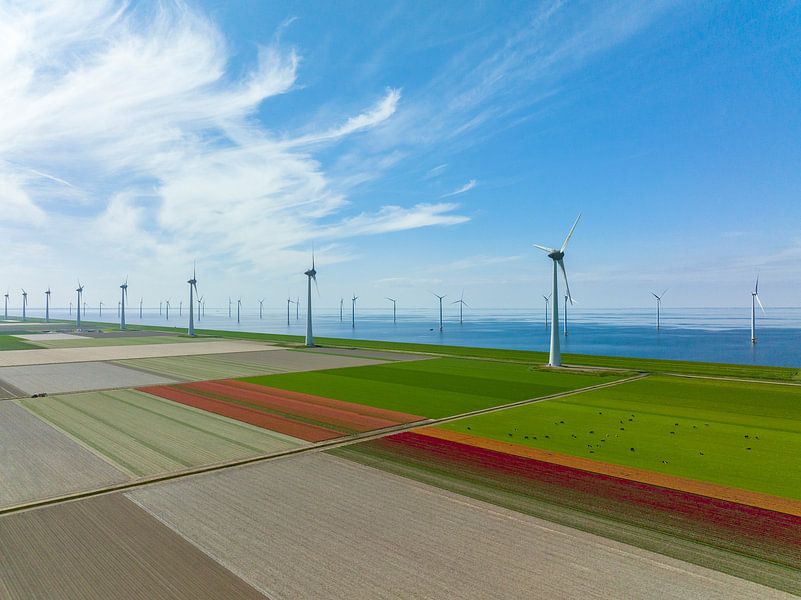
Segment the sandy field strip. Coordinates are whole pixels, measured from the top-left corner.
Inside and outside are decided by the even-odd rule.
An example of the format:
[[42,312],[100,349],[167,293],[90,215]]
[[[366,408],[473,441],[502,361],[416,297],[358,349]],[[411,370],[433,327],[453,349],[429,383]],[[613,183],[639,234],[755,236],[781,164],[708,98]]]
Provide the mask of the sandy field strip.
[[129,477],[68,437],[13,402],[2,402],[0,406],[0,506],[5,507],[31,501],[127,481]]
[[554,598],[675,598],[686,599],[791,598],[786,594],[720,573],[538,519],[323,454],[314,453],[140,489],[126,495],[232,571],[274,599],[319,598],[375,599],[380,598]]
[[325,355],[292,351],[276,347],[264,352],[249,352],[210,356],[193,356],[131,360],[120,364],[148,371],[177,379],[193,381],[245,377],[279,373],[308,371],[379,364],[384,361],[356,357]]
[[417,354],[389,351],[355,348],[321,347],[316,348],[297,350],[304,353],[327,354],[367,358],[386,361],[413,361],[430,359],[435,357],[421,354]]
[[4,600],[106,600],[116,598],[130,600],[170,599],[175,600],[216,600],[221,599],[264,600],[263,595],[121,495],[114,494],[7,516],[0,519],[0,595]]
[[174,383],[174,380],[161,376],[102,362],[85,362],[7,367],[0,368],[0,379],[23,391],[27,395],[42,393],[64,393],[94,390]]
[[58,340],[72,340],[81,339],[81,337],[73,334],[55,332],[57,333],[46,333],[24,334],[16,334],[14,337],[34,342],[40,341],[42,342]]
[[729,487],[713,483],[660,473],[623,465],[618,465],[520,445],[433,427],[428,427],[415,430],[417,434],[460,443],[513,455],[552,463],[592,472],[677,490],[793,515],[801,517],[801,501],[757,492]]
[[101,337],[79,336],[75,335],[68,339],[43,340],[36,342],[46,348],[68,348],[91,347],[121,346],[136,345],[169,344],[195,343],[201,339],[195,338],[183,336],[166,336],[162,335],[152,336],[125,336],[103,335]]
[[170,356],[218,354],[269,350],[269,346],[263,343],[247,341],[221,340],[217,341],[200,341],[192,343],[172,344],[153,344],[103,347],[49,349],[10,350],[0,353],[0,367],[60,363],[104,361]]
[[147,476],[289,449],[302,445],[301,441],[284,435],[255,428],[239,422],[158,398],[135,390],[112,390],[112,391],[59,395],[19,401],[28,409],[93,449],[121,469],[134,476]]

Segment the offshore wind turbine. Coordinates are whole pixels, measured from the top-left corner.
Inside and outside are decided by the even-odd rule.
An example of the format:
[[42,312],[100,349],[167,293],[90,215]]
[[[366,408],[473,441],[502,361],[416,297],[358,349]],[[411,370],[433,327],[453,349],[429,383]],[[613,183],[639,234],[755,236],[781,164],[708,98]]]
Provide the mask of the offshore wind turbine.
[[46,297],[46,314],[45,316],[46,322],[49,322],[49,310],[51,291],[49,287],[48,288],[45,293]]
[[228,317],[231,318],[232,314],[232,300],[230,296],[229,295],[228,304]]
[[171,299],[167,299],[165,302],[166,310],[166,320],[169,320],[170,300]]
[[8,305],[9,295],[9,291],[8,289],[4,296],[5,301],[4,312],[4,319],[8,320]]
[[183,316],[182,315],[182,300],[180,300],[179,303],[179,317]]
[[439,331],[442,332],[443,330],[443,319],[442,300],[447,296],[445,295],[441,295],[431,293],[438,298],[439,302]]
[[101,300],[99,303],[99,316],[103,317],[102,316],[102,311],[103,303]]
[[459,300],[453,302],[452,304],[459,304],[460,306],[460,324],[463,324],[463,307],[467,305],[469,309],[470,308],[464,300],[463,301],[464,290],[462,290],[462,293],[459,299]]
[[340,301],[340,322],[343,322],[343,308],[344,298],[341,298]]
[[663,297],[667,291],[667,288],[659,295],[651,291],[652,296],[656,299],[656,329],[660,331],[661,319],[661,302]]
[[549,304],[551,297],[551,293],[547,296],[543,295],[543,299],[545,300],[545,325],[547,329],[549,322]]
[[25,321],[26,319],[27,296],[27,292],[23,289],[22,290],[22,296],[23,300],[22,309],[22,320]]
[[121,298],[119,306],[120,308],[119,314],[120,318],[120,330],[125,330],[127,327],[125,317],[125,303],[127,299],[128,289],[128,277],[126,276],[124,283],[119,286],[121,290]]
[[558,300],[559,296],[558,283],[558,271],[561,270],[565,283],[567,293],[566,296],[572,305],[572,297],[570,293],[568,281],[564,264],[564,256],[569,242],[582,215],[579,215],[571,228],[560,249],[556,249],[535,244],[534,246],[544,251],[553,262],[553,284],[552,295],[553,301],[551,304],[552,308],[551,331],[549,365],[555,367],[561,366],[561,356],[558,329],[559,320],[558,317]]
[[287,325],[289,328],[290,324],[290,307],[291,305],[294,301],[290,298],[288,296],[287,301]]
[[143,315],[143,297],[140,297],[139,310],[139,316],[140,320],[142,319]]
[[359,298],[356,296],[354,291],[352,298],[352,328],[355,328],[355,312],[356,300]]
[[387,297],[385,298],[393,303],[393,323],[396,323],[396,304],[397,300],[393,298]]
[[159,316],[163,315],[162,314],[162,307],[163,303],[161,300],[159,303]]
[[758,303],[764,315],[765,313],[764,307],[758,295],[758,289],[759,277],[757,276],[756,282],[754,290],[751,294],[752,298],[751,315],[751,343],[754,344],[756,343],[756,320],[755,303]]
[[81,331],[81,309],[82,295],[84,288],[78,279],[78,288],[76,289],[77,295],[77,301],[76,324],[76,331]]
[[305,347],[314,347],[312,324],[312,292],[311,294],[312,281],[314,281],[315,287],[317,287],[316,276],[317,273],[315,268],[314,252],[312,252],[312,267],[303,273],[307,276],[307,323],[305,341]]
[[240,297],[237,301],[237,324],[241,323],[240,322],[241,299]]
[[[197,290],[196,268],[193,264],[193,274],[190,280],[186,281],[189,285],[189,313],[188,336],[195,336],[194,323],[194,312],[193,308],[194,304],[193,300],[194,298],[194,294]],[[200,306],[198,306],[198,321],[200,317]],[[199,298],[198,303],[202,300]]]
[[300,301],[299,297],[297,297],[295,302],[296,308],[296,320],[299,320],[299,307]]
[[70,300],[69,305],[69,316],[71,316],[73,304]]
[[259,301],[259,318],[262,319],[263,317],[263,303],[265,299],[264,298],[260,300]]

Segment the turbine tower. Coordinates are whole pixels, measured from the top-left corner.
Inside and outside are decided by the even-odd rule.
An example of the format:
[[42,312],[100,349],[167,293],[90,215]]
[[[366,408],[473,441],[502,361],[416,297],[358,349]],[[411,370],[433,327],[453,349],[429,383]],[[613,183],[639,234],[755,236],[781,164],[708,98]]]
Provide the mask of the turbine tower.
[[756,320],[755,303],[758,303],[764,315],[765,313],[764,307],[758,295],[758,289],[759,277],[757,276],[756,282],[754,290],[751,294],[752,298],[751,315],[751,343],[754,344],[756,343]]
[[165,312],[166,316],[166,320],[169,320],[170,300],[171,299],[167,299],[165,302],[165,306],[166,308]]
[[143,315],[143,297],[140,297],[139,310],[139,316],[140,320],[142,319]]
[[547,296],[543,295],[543,299],[545,300],[545,325],[547,329],[549,322],[549,304],[551,296],[551,293]]
[[78,288],[76,289],[77,295],[77,301],[76,324],[76,331],[81,331],[81,309],[82,295],[84,288],[78,279]]
[[230,296],[229,295],[228,308],[228,318],[231,318],[232,314],[232,301]]
[[71,316],[73,304],[70,300],[69,305],[69,316]]
[[453,302],[452,304],[459,304],[460,306],[460,325],[463,324],[463,309],[465,305],[469,308],[470,308],[464,300],[463,301],[464,290],[462,290],[462,293],[459,299],[459,300]]
[[265,299],[263,298],[264,299],[259,300],[259,315],[260,321],[263,317],[263,303]]
[[8,320],[8,305],[9,295],[9,291],[8,289],[4,296],[5,301],[4,314],[4,319]]
[[179,317],[182,317],[182,300],[179,300]]
[[240,317],[241,303],[241,299],[240,297],[237,301],[237,324],[240,324]]
[[162,314],[162,309],[163,303],[161,300],[159,303],[159,316],[163,315]]
[[296,320],[299,320],[299,309],[300,299],[301,298],[297,297],[295,302],[296,308]]
[[439,299],[439,331],[442,332],[443,330],[443,319],[442,300],[447,296],[445,295],[432,294]]
[[355,328],[355,310],[356,300],[359,298],[356,296],[354,291],[352,298],[352,328]]
[[308,277],[307,286],[307,322],[305,342],[305,347],[313,347],[312,312],[312,292],[311,294],[312,281],[314,281],[315,287],[317,287],[316,276],[317,272],[315,268],[314,251],[312,254],[312,267],[303,273]]
[[27,296],[27,293],[23,288],[22,291],[23,302],[22,307],[22,320],[25,321],[26,319]]
[[289,328],[290,324],[290,307],[293,302],[293,300],[292,299],[288,297],[287,300],[287,325]]
[[125,304],[127,299],[128,287],[128,277],[126,276],[124,283],[120,285],[121,292],[120,311],[119,315],[120,317],[120,330],[125,330],[127,327],[125,317]]
[[558,317],[558,301],[559,296],[558,283],[558,271],[561,270],[565,283],[568,301],[573,302],[564,265],[564,256],[569,242],[582,215],[579,214],[560,249],[556,249],[538,245],[533,245],[543,251],[553,260],[553,284],[552,295],[553,301],[551,304],[552,308],[551,331],[549,365],[553,367],[561,366],[561,356],[558,329],[559,320]]
[[[190,280],[187,281],[190,287],[189,304],[189,315],[188,336],[195,336],[194,323],[194,294],[197,290],[196,268],[193,264],[193,274]],[[200,317],[200,305],[198,308],[198,320]],[[200,297],[197,301],[200,302]]]
[[657,331],[660,330],[661,322],[661,302],[663,297],[667,291],[666,289],[659,295],[651,291],[652,295],[656,300],[656,327]]
[[343,322],[343,308],[344,298],[341,298],[340,301],[340,322]]
[[46,322],[49,322],[49,311],[50,299],[51,291],[49,287],[45,293],[46,295]]
[[393,303],[393,323],[396,323],[396,304],[397,300],[393,298],[387,297],[385,298]]
[[102,317],[102,311],[103,303],[101,300],[99,303],[99,316]]

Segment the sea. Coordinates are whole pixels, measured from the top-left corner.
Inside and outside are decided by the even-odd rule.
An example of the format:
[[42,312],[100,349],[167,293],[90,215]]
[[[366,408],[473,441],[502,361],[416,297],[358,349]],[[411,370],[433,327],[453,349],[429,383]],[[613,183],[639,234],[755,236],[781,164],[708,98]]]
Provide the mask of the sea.
[[[562,353],[571,353],[794,367],[801,368],[801,308],[773,308],[757,317],[757,343],[751,344],[750,306],[737,308],[662,308],[660,329],[656,330],[656,317],[654,308],[630,309],[593,309],[576,307],[568,311],[567,336],[560,314],[560,334]],[[355,324],[348,304],[340,317],[340,308],[315,308],[313,326],[315,336],[543,351],[549,350],[549,329],[546,325],[544,309],[465,309],[461,323],[458,308],[446,307],[440,332],[438,307],[408,309],[399,307],[395,323],[391,309],[356,307]],[[242,307],[238,323],[235,304],[229,318],[228,307],[206,307],[195,327],[206,329],[304,335],[306,323],[304,310],[293,305],[287,315],[286,308],[265,307],[261,314],[257,305]],[[188,308],[172,305],[168,319],[165,307],[144,308],[140,319],[138,305],[126,310],[127,322],[135,324],[187,327]],[[104,306],[101,316],[97,307],[88,307],[84,320],[118,323],[117,306]],[[75,319],[75,310],[51,309],[51,318]],[[44,317],[43,309],[32,309],[27,312],[31,317]],[[20,316],[20,310],[9,311],[9,316]]]

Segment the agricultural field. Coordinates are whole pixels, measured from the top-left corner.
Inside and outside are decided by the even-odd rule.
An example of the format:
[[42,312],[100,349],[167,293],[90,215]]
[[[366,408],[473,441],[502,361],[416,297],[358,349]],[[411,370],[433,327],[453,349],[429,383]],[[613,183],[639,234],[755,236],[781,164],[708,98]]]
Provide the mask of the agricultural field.
[[323,454],[315,453],[137,489],[125,495],[232,572],[272,598],[334,598],[365,599],[395,597],[444,599],[459,598],[525,598],[535,590],[550,598],[609,598],[636,597],[733,599],[742,598],[781,598],[785,595],[760,585],[472,499]]
[[346,356],[308,354],[282,349],[274,348],[269,350],[201,356],[159,357],[119,361],[118,364],[180,380],[193,381],[230,378],[239,378],[267,374],[337,368],[374,364],[381,362],[369,358]]
[[62,337],[56,339],[48,339],[36,340],[37,345],[47,348],[71,348],[117,346],[186,343],[191,343],[204,340],[187,336],[154,335],[150,336],[118,336],[98,337],[92,336],[70,335],[68,340]]
[[118,493],[75,502],[65,503],[37,510],[4,516],[0,522],[0,546],[3,558],[0,564],[0,597],[6,600],[50,600],[59,599],[106,600],[110,598],[194,600],[214,600],[225,598],[248,600],[264,600],[264,596],[193,545]]
[[409,362],[397,362],[363,367],[247,378],[248,382],[357,403],[433,418],[443,417],[614,381],[622,377],[619,372],[560,372],[532,367],[523,364],[449,358]]
[[43,393],[63,393],[114,388],[122,388],[149,385],[174,383],[174,380],[157,375],[103,362],[83,362],[81,363],[70,363],[20,366],[12,367],[0,367],[0,380],[15,387],[28,395]]
[[801,455],[801,386],[766,384],[658,376],[652,376],[621,385],[444,424],[443,429],[652,471],[795,499],[801,499],[801,471],[797,467],[797,457]]
[[19,401],[21,405],[82,443],[131,476],[139,477],[183,470],[194,467],[285,450],[303,445],[303,441],[278,433],[270,432],[183,405],[171,402],[134,390],[115,390],[32,398]]
[[0,351],[33,349],[41,347],[33,343],[12,335],[0,335]]
[[80,491],[89,488],[98,488],[129,480],[127,475],[13,402],[4,400],[0,404],[0,493],[0,508]]
[[311,442],[318,442],[358,433],[424,420],[418,416],[306,394],[289,391],[236,380],[222,380],[140,388],[143,392],[270,430],[283,433]]

